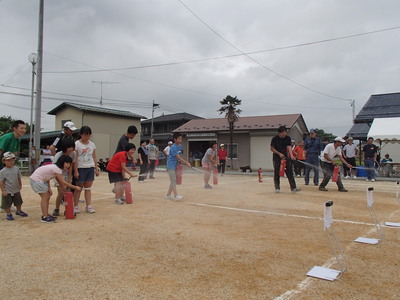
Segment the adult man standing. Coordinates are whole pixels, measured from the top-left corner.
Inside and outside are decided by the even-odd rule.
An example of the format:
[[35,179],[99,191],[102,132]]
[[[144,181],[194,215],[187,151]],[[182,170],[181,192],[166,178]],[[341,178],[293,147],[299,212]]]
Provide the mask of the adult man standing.
[[164,148],[163,152],[166,157],[167,160],[168,158],[168,154],[169,156],[170,149],[173,144],[173,142],[171,141],[169,141],[167,146]]
[[377,162],[378,148],[377,146],[373,144],[373,138],[369,137],[367,141],[367,144],[363,147],[362,152],[362,158],[364,162],[364,165],[366,169],[367,178],[366,181],[375,181],[375,163]]
[[309,137],[306,138],[304,142],[304,149],[306,152],[306,156],[305,179],[305,185],[309,185],[310,173],[311,169],[313,169],[314,175],[313,181],[315,186],[318,186],[319,180],[319,155],[323,149],[323,146],[319,137],[317,137],[316,129],[310,129]]
[[291,142],[291,138],[287,134],[287,128],[284,126],[280,126],[278,129],[278,135],[272,138],[270,146],[270,149],[273,153],[274,179],[275,192],[278,193],[280,192],[280,170],[281,160],[286,159],[286,173],[289,183],[292,192],[297,192],[302,190],[296,187],[296,183],[293,175],[293,171],[292,160],[295,160],[292,150]]
[[15,154],[18,158],[20,151],[20,139],[26,132],[26,125],[24,121],[20,120],[17,120],[12,123],[12,132],[7,133],[0,137],[0,169],[4,168],[3,167],[2,161],[3,153],[7,152],[11,152]]
[[[321,163],[324,175],[324,178],[319,187],[319,191],[327,191],[326,186],[329,182],[333,174],[334,168],[337,164],[333,159],[337,157],[341,160],[343,164],[347,166],[348,168],[352,168],[352,165],[346,162],[342,155],[342,145],[345,141],[342,137],[336,137],[334,142],[327,145],[324,150],[324,154],[321,158]],[[343,185],[341,181],[340,175],[339,175],[336,183],[338,187],[339,192],[347,192]]]
[[73,122],[69,121],[68,121],[64,123],[63,130],[60,134],[54,141],[52,145],[50,147],[51,155],[55,157],[56,152],[61,150],[62,148],[62,144],[64,139],[70,139],[75,142],[78,139],[73,135],[75,130],[77,130],[77,128]]
[[[346,161],[348,163],[354,166],[356,165],[356,161],[355,159],[357,155],[357,146],[353,143],[353,139],[354,138],[350,137],[347,139],[347,143],[343,148],[343,157]],[[355,173],[355,169],[350,169],[344,166],[345,178],[348,179],[353,173],[353,177],[355,180],[356,176]]]
[[147,151],[148,151],[149,163],[149,178],[151,179],[155,179],[154,175],[154,171],[156,163],[158,156],[158,151],[159,151],[157,146],[155,146],[155,141],[152,137],[152,139],[150,139],[149,143],[146,147]]

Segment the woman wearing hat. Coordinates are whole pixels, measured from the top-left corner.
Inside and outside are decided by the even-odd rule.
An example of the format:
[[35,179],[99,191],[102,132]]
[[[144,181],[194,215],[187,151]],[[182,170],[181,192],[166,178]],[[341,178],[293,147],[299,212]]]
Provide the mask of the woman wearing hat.
[[220,144],[220,148],[218,151],[218,157],[220,164],[218,167],[218,173],[222,174],[221,175],[222,177],[225,172],[226,159],[227,155],[227,151],[225,148],[224,144]]

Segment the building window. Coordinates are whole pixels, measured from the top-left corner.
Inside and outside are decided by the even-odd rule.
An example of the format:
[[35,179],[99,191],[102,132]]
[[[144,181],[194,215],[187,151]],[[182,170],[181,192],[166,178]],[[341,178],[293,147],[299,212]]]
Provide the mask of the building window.
[[[236,143],[234,143],[232,148],[232,158],[238,158],[238,144]],[[231,158],[230,151],[231,149],[230,144],[226,144],[225,146],[227,151],[227,158]]]
[[65,119],[67,120],[62,120],[61,123],[61,129],[65,128],[64,127],[64,125],[66,122],[70,122],[72,120],[70,119]]

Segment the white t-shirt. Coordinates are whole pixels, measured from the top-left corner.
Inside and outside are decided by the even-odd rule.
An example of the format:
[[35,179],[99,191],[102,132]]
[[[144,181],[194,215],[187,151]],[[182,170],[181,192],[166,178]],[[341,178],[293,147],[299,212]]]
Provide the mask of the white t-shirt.
[[[335,149],[334,144],[335,143],[331,143],[327,145],[324,150],[323,153],[324,154],[327,154],[330,159],[332,159],[335,157],[340,155],[341,156],[342,151],[342,147],[340,146]],[[325,159],[324,155],[321,156],[321,161],[329,163],[332,163],[326,159]]]
[[84,144],[79,140],[75,142],[75,150],[77,153],[77,164],[78,168],[88,168],[95,167],[93,156],[94,151],[96,148],[95,144],[91,141],[89,139],[88,144]]
[[351,158],[355,157],[357,146],[355,144],[349,145],[351,144],[346,144],[343,149],[344,153],[345,151],[346,157]]
[[52,179],[57,175],[55,174],[62,174],[62,171],[57,165],[53,164],[47,164],[49,165],[44,165],[36,169],[34,172],[30,177],[33,181],[37,182],[41,182],[43,183],[48,181]]
[[170,146],[166,146],[164,150],[164,152],[168,157],[170,150],[171,147]]

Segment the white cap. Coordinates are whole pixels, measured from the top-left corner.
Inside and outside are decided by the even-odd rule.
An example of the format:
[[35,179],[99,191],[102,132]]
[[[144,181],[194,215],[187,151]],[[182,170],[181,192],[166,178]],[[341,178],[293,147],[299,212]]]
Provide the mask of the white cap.
[[5,152],[3,156],[3,160],[6,160],[15,159],[15,157],[14,153],[10,152]]
[[77,129],[74,123],[70,121],[69,121],[65,123],[63,127],[66,128],[68,128],[72,130],[73,131],[77,130]]
[[171,141],[168,142],[169,146],[170,145],[174,143]]
[[336,142],[340,142],[345,143],[345,140],[341,137],[336,137],[335,140]]

